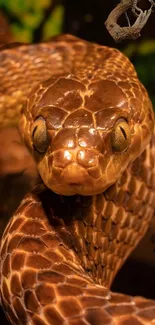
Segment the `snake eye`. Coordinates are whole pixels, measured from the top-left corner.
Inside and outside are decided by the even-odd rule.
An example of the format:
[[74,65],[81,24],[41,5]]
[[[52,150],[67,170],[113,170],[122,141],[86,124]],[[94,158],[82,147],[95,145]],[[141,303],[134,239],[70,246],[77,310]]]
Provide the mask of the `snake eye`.
[[46,123],[44,119],[41,117],[39,117],[34,123],[33,127],[32,134],[33,145],[36,150],[37,151],[42,154],[45,153],[46,150],[48,146],[49,142],[47,131]]
[[112,146],[113,150],[117,152],[121,152],[125,150],[129,145],[130,141],[130,128],[126,120],[122,118],[116,122],[116,123],[112,132]]

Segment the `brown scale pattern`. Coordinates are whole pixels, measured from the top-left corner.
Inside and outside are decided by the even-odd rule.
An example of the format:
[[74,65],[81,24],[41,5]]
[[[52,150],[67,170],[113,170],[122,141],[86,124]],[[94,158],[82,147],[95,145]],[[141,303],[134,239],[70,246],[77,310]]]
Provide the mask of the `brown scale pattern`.
[[[141,297],[133,297],[110,292],[110,286],[118,270],[146,232],[155,209],[155,166],[154,161],[155,149],[153,133],[153,117],[150,101],[145,90],[138,80],[136,73],[129,60],[116,50],[91,44],[70,36],[61,36],[48,43],[33,45],[26,45],[4,50],[0,54],[1,63],[0,72],[0,111],[6,123],[15,123],[20,109],[24,106],[21,127],[25,141],[32,151],[31,129],[35,119],[40,113],[44,114],[49,132],[53,140],[52,145],[42,159],[35,153],[39,168],[45,168],[42,179],[48,180],[47,169],[54,163],[54,167],[65,168],[66,164],[62,150],[68,146],[67,137],[72,140],[73,149],[81,147],[85,138],[89,150],[85,153],[85,160],[80,160],[80,154],[76,159],[87,168],[87,161],[96,152],[100,153],[102,169],[107,175],[107,179],[117,171],[117,175],[101,195],[85,196],[78,195],[70,196],[57,195],[41,184],[27,195],[5,229],[1,244],[1,303],[11,324],[24,325],[141,325],[155,324],[155,302]],[[115,155],[110,151],[108,134],[113,127],[112,118],[116,121],[122,114],[126,118],[130,118],[132,133],[131,145],[124,155]],[[96,134],[92,138],[83,125],[88,128],[94,127]],[[30,96],[29,92],[38,82],[42,82]],[[101,169],[91,171],[96,178]],[[25,99],[29,96],[28,106],[25,106]],[[103,152],[107,153],[106,161]],[[106,167],[111,163],[112,168]]]
[[[108,289],[115,274],[130,252],[136,245],[139,240],[139,236],[143,236],[155,207],[154,196],[150,196],[150,202],[147,198],[148,189],[150,185],[145,183],[145,175],[140,173],[135,175],[135,164],[139,164],[141,160],[141,168],[146,165],[150,168],[152,156],[149,146],[143,154],[144,159],[138,158],[122,176],[120,180],[103,194],[93,197],[75,197],[69,198],[59,196],[43,188],[39,188],[25,198],[7,228],[3,236],[3,242],[1,251],[2,285],[2,304],[12,323],[21,324],[108,324],[154,324],[155,316],[155,302],[139,297],[134,298],[119,294],[110,293]],[[140,194],[144,185],[143,200]],[[132,201],[132,205],[128,204],[125,200]],[[124,198],[119,194],[121,190]],[[151,178],[155,177],[152,171]],[[154,186],[151,191],[153,194]]]

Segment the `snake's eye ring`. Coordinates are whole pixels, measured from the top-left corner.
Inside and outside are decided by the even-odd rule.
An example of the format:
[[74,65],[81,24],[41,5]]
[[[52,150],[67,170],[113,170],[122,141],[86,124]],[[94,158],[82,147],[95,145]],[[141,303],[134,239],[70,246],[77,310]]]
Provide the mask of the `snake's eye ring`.
[[122,152],[126,150],[130,143],[130,137],[131,137],[129,124],[128,124],[126,120],[122,118],[120,118],[116,123],[113,129],[112,134],[112,147],[115,152]]
[[32,138],[34,149],[41,154],[44,154],[46,151],[49,144],[49,140],[48,137],[46,124],[45,120],[41,117],[39,117],[34,123],[32,133]]

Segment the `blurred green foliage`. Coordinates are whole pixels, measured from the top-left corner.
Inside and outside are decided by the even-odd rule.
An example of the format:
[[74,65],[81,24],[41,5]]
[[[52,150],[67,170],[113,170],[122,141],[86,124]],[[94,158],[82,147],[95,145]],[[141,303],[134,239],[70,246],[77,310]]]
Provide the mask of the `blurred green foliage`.
[[46,22],[43,29],[43,39],[47,40],[49,38],[53,36],[61,33],[62,29],[62,24],[64,11],[63,6],[59,6],[61,5],[57,6],[53,12],[53,13]]
[[[41,23],[44,18],[45,11],[49,9],[51,4],[51,0],[0,0],[0,8],[4,10],[12,20],[11,25],[12,32],[15,37],[16,41],[27,42],[33,42],[33,37],[34,31],[39,27]],[[46,22],[43,31],[43,38],[46,39],[54,35],[61,33],[62,24],[63,18],[63,6],[59,5],[53,10],[51,16],[49,13],[49,18]]]

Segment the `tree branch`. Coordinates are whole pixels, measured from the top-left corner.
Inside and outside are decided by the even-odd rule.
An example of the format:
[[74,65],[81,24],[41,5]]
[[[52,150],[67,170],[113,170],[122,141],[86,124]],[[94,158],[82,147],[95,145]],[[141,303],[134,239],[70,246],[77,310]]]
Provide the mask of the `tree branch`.
[[[116,42],[119,42],[125,39],[136,39],[141,36],[140,32],[147,22],[152,12],[152,8],[155,6],[155,2],[152,0],[148,0],[151,4],[150,9],[148,10],[143,11],[142,9],[138,8],[137,3],[142,0],[121,0],[119,4],[115,7],[109,15],[105,23],[105,25],[108,31],[113,38]],[[133,13],[137,18],[134,24],[131,26],[128,21],[129,26],[121,27],[117,22],[121,15],[127,12],[128,9],[131,9]]]

